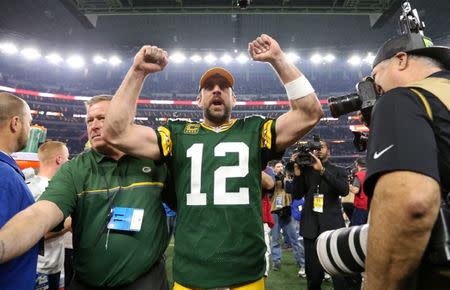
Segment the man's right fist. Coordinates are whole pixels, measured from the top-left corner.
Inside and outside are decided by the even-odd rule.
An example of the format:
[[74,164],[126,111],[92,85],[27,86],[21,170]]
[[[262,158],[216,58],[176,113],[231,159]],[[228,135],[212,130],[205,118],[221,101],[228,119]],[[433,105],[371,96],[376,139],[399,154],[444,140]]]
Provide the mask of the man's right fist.
[[136,71],[142,72],[146,75],[150,73],[154,73],[163,70],[168,63],[168,55],[166,51],[162,49],[155,46],[143,46],[136,55],[134,61],[133,66]]

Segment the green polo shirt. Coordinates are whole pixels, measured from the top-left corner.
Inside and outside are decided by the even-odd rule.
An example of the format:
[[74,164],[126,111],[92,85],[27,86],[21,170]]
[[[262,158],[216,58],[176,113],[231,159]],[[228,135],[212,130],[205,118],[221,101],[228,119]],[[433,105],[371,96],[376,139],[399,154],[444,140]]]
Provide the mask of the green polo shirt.
[[[113,287],[127,284],[132,282],[148,271],[164,252],[168,243],[166,219],[161,198],[163,188],[167,173],[165,165],[156,165],[153,161],[140,159],[125,155],[116,161],[93,150],[90,150],[65,163],[52,179],[40,199],[54,202],[61,210],[65,217],[72,216],[74,256],[74,269],[80,281],[92,286]],[[105,225],[111,207],[124,207],[144,209],[142,226],[140,232],[128,232],[110,231],[109,235]]]

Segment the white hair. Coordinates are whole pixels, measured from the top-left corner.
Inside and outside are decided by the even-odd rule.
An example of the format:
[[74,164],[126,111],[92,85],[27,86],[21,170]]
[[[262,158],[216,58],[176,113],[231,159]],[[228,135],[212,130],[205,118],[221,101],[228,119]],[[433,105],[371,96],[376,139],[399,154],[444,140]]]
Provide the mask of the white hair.
[[409,57],[416,60],[416,61],[420,61],[422,63],[427,66],[437,67],[441,69],[445,68],[444,67],[442,63],[435,59],[430,57],[419,55],[409,55]]

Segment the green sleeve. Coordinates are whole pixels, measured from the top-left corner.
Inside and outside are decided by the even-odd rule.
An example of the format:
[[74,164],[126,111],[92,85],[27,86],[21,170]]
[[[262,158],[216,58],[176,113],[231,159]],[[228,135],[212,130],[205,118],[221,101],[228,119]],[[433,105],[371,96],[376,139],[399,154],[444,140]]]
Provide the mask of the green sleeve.
[[76,205],[77,197],[77,190],[74,181],[75,180],[72,171],[72,165],[71,167],[73,161],[70,161],[64,164],[50,181],[48,186],[42,195],[39,200],[47,200],[55,203],[60,209],[64,213],[64,218],[69,217]]
[[277,160],[282,158],[284,151],[279,152],[276,147],[276,119],[265,119],[261,127],[261,142],[260,142],[262,161],[262,169],[264,169],[270,160]]

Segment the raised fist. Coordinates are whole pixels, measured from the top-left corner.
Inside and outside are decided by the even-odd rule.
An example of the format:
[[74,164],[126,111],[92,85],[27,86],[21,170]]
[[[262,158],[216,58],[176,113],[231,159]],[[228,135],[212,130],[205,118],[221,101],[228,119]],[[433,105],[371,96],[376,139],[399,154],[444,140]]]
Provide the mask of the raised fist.
[[166,51],[162,49],[155,46],[150,46],[146,45],[148,46],[143,46],[135,56],[133,65],[135,70],[143,72],[145,75],[163,70],[168,63],[168,55]]
[[278,43],[272,38],[269,35],[263,34],[258,37],[253,41],[249,43],[248,47],[248,51],[253,60],[257,61],[266,62],[272,62],[278,59],[284,55]]

